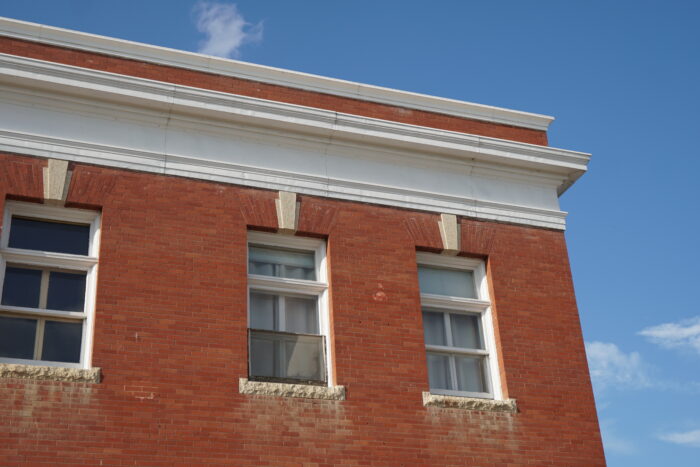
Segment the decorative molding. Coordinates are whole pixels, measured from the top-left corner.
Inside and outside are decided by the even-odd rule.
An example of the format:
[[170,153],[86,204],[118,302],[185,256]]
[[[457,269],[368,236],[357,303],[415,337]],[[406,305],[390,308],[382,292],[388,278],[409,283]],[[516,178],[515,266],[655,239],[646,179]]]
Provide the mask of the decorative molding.
[[515,399],[498,400],[467,397],[439,395],[427,392],[423,392],[423,405],[427,407],[433,407],[450,408],[481,411],[496,412],[517,413],[517,404]]
[[554,118],[549,116],[501,108],[352,82],[199,54],[85,33],[0,17],[0,35],[61,47],[76,49],[146,62],[227,76],[355,99],[496,123],[545,131]]
[[[0,128],[0,150],[15,153],[237,184],[246,186],[392,206],[564,230],[566,214],[558,209],[557,194],[585,172],[589,154],[391,122],[198,89],[0,54],[0,85],[5,112],[19,111],[18,118]],[[126,131],[133,135],[127,140],[117,137]],[[19,86],[33,86],[32,92]]]
[[39,380],[47,380],[67,382],[99,383],[101,376],[101,368],[95,368],[86,369],[62,367],[0,363],[0,378],[26,379]]
[[60,157],[70,161],[169,175],[208,180],[266,189],[288,190],[292,188],[298,193],[433,212],[438,211],[447,211],[460,216],[563,230],[565,225],[566,212],[450,195],[328,178],[324,178],[246,166],[145,151],[137,151],[133,149],[0,130],[0,151],[44,157]]
[[345,399],[345,386],[332,386],[332,387],[313,385],[250,381],[246,378],[239,378],[239,391],[241,394],[286,397],[314,399],[320,399],[341,401]]
[[298,210],[296,193],[283,191],[279,191],[278,197],[275,201],[278,221],[278,232],[283,233],[292,234],[296,232],[298,223]]
[[460,231],[456,216],[453,214],[446,214],[442,213],[438,222],[443,246],[443,254],[452,255],[457,255],[460,251]]
[[205,125],[213,120],[237,121],[249,125],[257,124],[266,127],[320,135],[327,138],[354,140],[370,144],[374,142],[419,152],[441,153],[470,160],[482,160],[520,167],[534,168],[554,174],[564,174],[568,177],[579,176],[586,170],[590,154],[549,147],[400,123],[279,102],[178,85],[5,54],[0,54],[0,81],[15,87],[20,83],[57,92],[73,94],[83,98],[96,98],[128,105],[138,104],[170,113],[179,113],[197,116]]

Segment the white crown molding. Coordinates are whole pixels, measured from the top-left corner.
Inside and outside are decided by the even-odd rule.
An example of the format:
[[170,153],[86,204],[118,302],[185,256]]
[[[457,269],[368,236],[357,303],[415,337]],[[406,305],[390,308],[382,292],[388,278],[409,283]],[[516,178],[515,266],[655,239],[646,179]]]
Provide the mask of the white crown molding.
[[41,43],[131,59],[140,61],[210,73],[339,96],[460,117],[545,131],[554,118],[549,116],[501,108],[358,83],[205,55],[74,31],[6,18],[0,18],[0,35]]
[[14,56],[0,53],[0,112],[14,117],[0,120],[0,150],[9,152],[237,184],[247,186],[420,210],[564,230],[566,213],[560,211],[556,195],[585,172],[590,155],[572,151],[427,128],[176,85]]
[[585,172],[590,154],[549,147],[417,126],[346,114],[331,111],[183,86],[4,54],[0,54],[0,82],[12,86],[20,85],[48,91],[78,95],[82,98],[96,98],[128,105],[136,105],[208,119],[230,121],[342,140],[351,140],[409,150],[447,155],[468,160],[479,160],[563,175],[560,193]]
[[38,135],[0,131],[0,151],[67,160],[126,169],[228,183],[265,189],[293,191],[303,194],[398,207],[424,211],[449,213],[480,219],[528,225],[561,230],[565,229],[566,212],[512,204],[500,203],[408,189],[342,180],[310,176],[215,161],[134,150],[115,146],[107,146],[46,137]]

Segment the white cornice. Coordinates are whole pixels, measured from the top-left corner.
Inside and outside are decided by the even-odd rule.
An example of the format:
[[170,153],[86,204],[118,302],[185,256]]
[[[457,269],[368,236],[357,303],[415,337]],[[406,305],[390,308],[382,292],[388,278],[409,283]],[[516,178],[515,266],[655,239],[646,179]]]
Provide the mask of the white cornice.
[[478,120],[546,131],[553,117],[414,93],[336,79],[177,50],[53,27],[6,18],[0,18],[0,35],[62,47],[77,49],[163,65],[222,75],[350,98]]
[[178,114],[194,116],[201,119],[234,122],[337,140],[355,141],[409,151],[440,155],[471,161],[480,161],[561,176],[561,182],[558,189],[560,193],[585,172],[590,156],[585,153],[410,125],[331,111],[189,87],[4,54],[0,54],[0,82],[10,86],[20,85],[46,91],[116,102],[122,105],[133,105]]

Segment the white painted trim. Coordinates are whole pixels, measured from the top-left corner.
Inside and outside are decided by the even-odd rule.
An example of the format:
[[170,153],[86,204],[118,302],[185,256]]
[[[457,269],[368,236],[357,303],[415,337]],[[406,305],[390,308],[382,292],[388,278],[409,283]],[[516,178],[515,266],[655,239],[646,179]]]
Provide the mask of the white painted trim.
[[[52,362],[37,360],[24,360],[0,358],[0,362],[90,369],[92,362],[92,350],[94,331],[97,271],[97,265],[99,249],[101,216],[99,212],[73,208],[58,207],[26,202],[6,201],[3,217],[3,228],[0,237],[0,296],[1,298],[5,271],[8,262],[30,265],[87,271],[84,312],[80,313],[43,309],[24,310],[20,307],[0,306],[0,310],[19,315],[70,319],[82,322],[83,334],[81,344],[81,354],[80,363]],[[14,214],[40,219],[90,224],[89,256],[20,249],[8,247],[11,227],[11,219]]]
[[179,85],[5,54],[0,54],[0,80],[14,87],[19,82],[56,92],[76,93],[80,96],[116,100],[127,105],[140,104],[170,112],[196,115],[206,123],[210,119],[234,120],[250,124],[321,134],[327,137],[364,141],[374,141],[406,148],[418,146],[423,150],[448,153],[470,159],[498,160],[516,166],[537,167],[546,171],[557,172],[585,171],[590,155],[585,153],[413,125],[285,103]]
[[[395,159],[400,158],[424,165],[453,166],[479,176],[530,184],[561,192],[586,171],[589,154],[391,122],[175,85],[18,57],[0,54],[0,82],[7,102],[20,98],[26,105],[79,106],[98,109],[109,106],[112,118],[136,121],[140,118],[162,121],[162,127],[192,134],[238,134],[295,147],[326,146],[345,153],[370,154]],[[137,149],[37,134],[0,127],[0,150],[16,153],[238,184],[248,186],[457,215],[564,230],[566,213],[556,210],[431,192],[334,177],[326,177],[207,159],[207,154],[197,157],[172,153],[165,147],[160,151]],[[35,87],[30,93],[17,87],[18,82]]]
[[344,97],[472,119],[545,131],[554,118],[549,116],[501,108],[375,86],[221,58],[74,31],[6,18],[0,18],[0,35],[61,47],[65,47],[152,63],[227,76]]
[[0,151],[50,158],[61,158],[72,161],[147,172],[206,180],[272,190],[293,190],[301,194],[383,205],[430,212],[446,212],[472,218],[564,230],[567,212],[453,196],[442,194],[328,178],[323,178],[204,160],[142,151],[137,152],[126,148],[93,144],[27,134],[21,134],[0,130]]
[[[328,277],[326,251],[326,241],[314,238],[295,236],[282,233],[270,233],[254,231],[248,231],[248,239],[246,251],[248,255],[248,246],[267,246],[299,250],[309,250],[314,252],[315,265],[317,280],[311,281],[259,275],[247,274],[248,283],[247,294],[247,323],[251,322],[249,301],[251,290],[273,292],[289,295],[311,295],[318,298],[319,333],[325,338],[326,378],[328,387],[333,387],[335,383],[335,376],[333,372],[333,357],[330,327],[330,321]],[[246,255],[246,265],[248,264]]]
[[[457,311],[477,313],[480,315],[480,321],[484,343],[484,351],[471,349],[467,352],[463,352],[459,349],[438,349],[444,353],[465,353],[486,356],[487,365],[486,376],[490,391],[486,393],[475,393],[447,390],[435,390],[431,389],[431,393],[456,396],[491,398],[498,400],[503,400],[503,394],[498,363],[498,351],[495,340],[492,310],[484,261],[472,258],[442,255],[432,253],[416,252],[416,260],[418,265],[473,271],[477,299],[470,299],[429,294],[421,294],[421,308],[436,308],[440,311],[449,312]],[[436,346],[426,345],[426,350],[435,350]]]

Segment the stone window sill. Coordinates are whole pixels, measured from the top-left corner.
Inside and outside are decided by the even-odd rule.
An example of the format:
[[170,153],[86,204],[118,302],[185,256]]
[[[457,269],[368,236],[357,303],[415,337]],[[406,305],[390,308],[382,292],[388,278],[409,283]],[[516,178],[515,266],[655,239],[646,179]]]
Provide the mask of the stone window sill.
[[345,386],[335,386],[331,387],[311,385],[250,381],[246,378],[239,378],[239,390],[240,394],[257,395],[314,399],[337,400],[345,400]]
[[18,364],[10,364],[0,363],[0,379],[19,379],[46,380],[68,382],[99,383],[101,375],[101,368],[96,368],[86,369],[32,365]]
[[453,408],[467,410],[496,412],[517,413],[517,405],[515,399],[499,400],[476,398],[469,397],[451,396],[432,394],[428,392],[423,392],[423,406],[430,407]]

